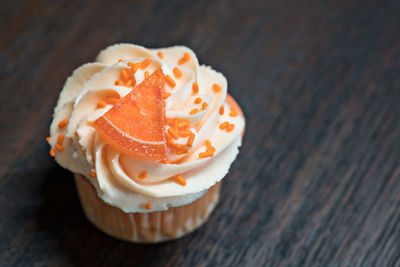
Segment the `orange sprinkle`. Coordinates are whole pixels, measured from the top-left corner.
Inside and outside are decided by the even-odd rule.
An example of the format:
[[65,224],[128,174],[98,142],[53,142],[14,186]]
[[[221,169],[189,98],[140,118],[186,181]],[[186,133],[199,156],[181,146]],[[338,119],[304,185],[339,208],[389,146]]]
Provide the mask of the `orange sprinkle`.
[[168,139],[167,140],[167,146],[169,146],[169,147],[182,152],[185,153],[187,153],[189,148],[187,145],[183,145],[176,143],[170,138]]
[[164,99],[166,99],[171,96],[171,93],[170,93],[166,91],[164,91]]
[[187,145],[190,147],[192,147],[192,146],[195,136],[196,135],[192,133],[189,137],[187,141]]
[[199,158],[201,158],[212,157],[213,155],[213,153],[208,151],[204,152],[199,153]]
[[118,62],[123,62],[124,60],[123,59],[119,59]]
[[180,175],[179,174],[175,176],[176,180],[176,182],[183,186],[185,186],[187,183],[185,179]]
[[184,150],[188,150],[190,148],[186,145],[183,145],[176,143],[174,144],[175,148]]
[[57,143],[61,145],[64,140],[65,137],[64,134],[59,134],[57,141]]
[[76,131],[75,130],[74,135],[78,137],[78,132]]
[[95,178],[97,177],[97,173],[94,171],[90,171],[89,174],[90,177]]
[[150,77],[149,76],[149,72],[147,71],[145,71],[144,76],[146,78]]
[[166,164],[170,164],[170,161],[166,159],[166,160],[161,161],[161,163]]
[[230,110],[229,116],[234,117],[236,117],[238,114],[235,109],[231,107]]
[[192,110],[191,110],[189,114],[192,115],[193,115],[199,112],[200,111],[196,108]]
[[197,94],[199,92],[199,88],[197,82],[194,82],[192,85],[192,94]]
[[210,140],[205,140],[204,143],[204,145],[208,148],[212,146]]
[[216,150],[215,147],[214,148],[209,140],[206,140],[204,143],[204,144],[206,147],[206,152],[212,153],[212,155],[215,151]]
[[50,149],[49,154],[51,155],[49,156],[55,157],[56,153],[54,149]]
[[59,128],[61,128],[65,127],[68,123],[68,119],[63,119],[65,120],[60,121],[58,125]]
[[186,52],[187,53],[184,53],[183,57],[179,59],[178,64],[180,65],[184,64],[188,61],[190,60],[190,54]]
[[121,72],[121,76],[122,76],[124,80],[126,80],[130,77],[129,76],[127,69],[122,69]]
[[226,122],[221,123],[219,127],[221,130],[222,130],[226,128],[230,125],[229,122],[226,121]]
[[157,51],[157,56],[161,59],[165,58],[164,57],[163,53],[159,51],[158,53]]
[[56,150],[60,152],[62,152],[64,150],[63,146],[57,143],[55,146]]
[[120,99],[116,97],[107,97],[106,100],[107,103],[113,105],[117,103],[117,101],[118,103]]
[[216,93],[220,92],[222,90],[221,86],[217,85],[218,84],[213,84],[212,87],[213,91]]
[[142,171],[144,172],[141,172],[138,176],[139,179],[145,179],[147,175],[146,171]]
[[140,67],[141,69],[141,63],[136,63],[132,69],[133,73],[135,73]]
[[123,84],[123,82],[119,80],[117,80],[117,82],[116,80],[114,84],[117,86],[122,86]]
[[195,99],[194,103],[197,104],[201,103],[202,99],[199,97]]
[[180,155],[185,154],[188,152],[188,149],[178,149],[175,153],[176,155]]
[[172,88],[174,88],[176,85],[175,81],[168,75],[166,75],[165,78],[166,83]]
[[138,63],[128,62],[127,65],[131,67],[132,72],[134,73],[141,67],[141,63],[140,62]]
[[202,105],[202,110],[205,110],[208,106],[208,105],[205,101]]
[[132,86],[135,86],[136,85],[136,81],[135,76],[132,70],[130,70],[130,78],[132,79],[130,79],[132,82]]
[[167,146],[171,147],[175,149],[181,149],[182,147],[182,145],[176,143],[171,139],[173,138],[168,138],[167,141]]
[[152,207],[150,203],[147,203],[145,207],[147,210],[150,210]]
[[234,128],[235,125],[233,124],[229,124],[229,126],[227,126],[226,130],[227,132],[231,132]]
[[143,69],[149,66],[152,62],[152,60],[148,58],[144,59],[141,63],[141,67],[139,68]]
[[103,101],[99,101],[97,104],[96,108],[99,109],[106,107],[106,103]]
[[175,153],[178,155],[184,154],[188,153],[189,149],[190,148],[186,145],[184,145],[184,146],[178,149]]
[[219,110],[219,114],[222,115],[224,114],[224,106],[220,106]]
[[206,147],[206,152],[214,153],[216,149],[214,148],[216,147],[213,147],[210,141],[211,140],[205,140],[204,144]]
[[46,137],[46,141],[49,142],[50,142],[50,137]]
[[179,131],[179,136],[182,137],[186,137],[191,135],[193,133],[189,130],[184,130],[182,131],[183,130]]
[[174,139],[178,139],[179,137],[179,136],[175,129],[171,127],[170,128],[169,127],[167,131]]
[[176,68],[173,68],[173,73],[176,78],[180,78],[182,76],[182,72],[181,71],[178,67],[174,67]]
[[189,121],[187,120],[183,121],[182,121],[177,124],[178,128],[185,128],[185,127],[189,126]]

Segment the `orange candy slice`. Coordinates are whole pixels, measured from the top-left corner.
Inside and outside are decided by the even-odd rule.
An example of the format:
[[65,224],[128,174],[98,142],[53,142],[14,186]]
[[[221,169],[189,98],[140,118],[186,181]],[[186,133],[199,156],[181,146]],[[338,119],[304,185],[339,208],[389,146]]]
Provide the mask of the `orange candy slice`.
[[166,152],[165,119],[164,97],[165,75],[160,68],[141,83],[132,89],[132,91],[117,103],[101,117],[94,122],[101,137],[104,142],[111,145],[119,151],[129,155],[138,159],[153,161],[161,161],[167,159]]

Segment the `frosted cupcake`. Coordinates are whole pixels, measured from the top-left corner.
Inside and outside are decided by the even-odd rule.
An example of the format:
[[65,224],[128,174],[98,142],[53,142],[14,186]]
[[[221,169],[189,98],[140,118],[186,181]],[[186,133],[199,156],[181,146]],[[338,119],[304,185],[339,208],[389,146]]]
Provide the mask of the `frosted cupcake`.
[[150,49],[130,44],[116,44],[100,52],[95,62],[86,64],[76,69],[66,82],[55,108],[48,141],[51,147],[50,153],[61,166],[73,172],[83,209],[88,219],[102,231],[117,238],[134,242],[157,242],[178,238],[194,230],[206,221],[218,201],[221,183],[238,153],[245,124],[244,117],[238,105],[227,93],[227,81],[223,75],[206,66],[199,64],[195,55],[189,48],[181,46],[157,49]]

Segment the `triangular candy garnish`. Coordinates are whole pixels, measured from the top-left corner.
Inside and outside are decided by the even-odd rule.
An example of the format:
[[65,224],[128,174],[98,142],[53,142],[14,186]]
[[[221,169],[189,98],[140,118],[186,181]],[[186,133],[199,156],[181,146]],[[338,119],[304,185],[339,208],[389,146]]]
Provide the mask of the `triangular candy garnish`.
[[131,92],[124,97],[102,116],[94,122],[101,137],[104,142],[111,145],[119,151],[135,158],[152,161],[159,161],[166,160],[165,111],[164,97],[165,75],[160,68],[135,87],[134,87]]

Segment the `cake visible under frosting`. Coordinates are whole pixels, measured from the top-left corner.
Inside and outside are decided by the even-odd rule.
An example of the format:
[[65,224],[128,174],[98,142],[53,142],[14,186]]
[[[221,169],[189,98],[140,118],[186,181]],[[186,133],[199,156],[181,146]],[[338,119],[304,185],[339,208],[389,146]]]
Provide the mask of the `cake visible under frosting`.
[[[150,49],[130,44],[117,44],[107,48],[98,55],[95,63],[88,63],[76,69],[66,82],[58,100],[50,130],[50,139],[51,151],[60,165],[74,172],[86,176],[95,187],[99,197],[109,204],[120,208],[126,212],[144,212],[165,210],[172,206],[181,206],[192,202],[203,195],[208,189],[223,178],[227,173],[231,164],[236,157],[241,143],[241,134],[244,128],[245,121],[234,108],[230,107],[226,101],[227,93],[227,81],[223,75],[204,65],[199,65],[196,56],[189,48],[181,46],[158,49]],[[111,145],[104,142],[95,126],[95,121],[112,108],[114,103],[128,94],[133,88],[132,82],[121,79],[121,70],[135,68],[133,81],[138,85],[160,67],[166,78],[165,89],[165,113],[167,124],[165,131],[168,137],[167,154],[168,161],[159,162],[139,159],[123,153]],[[178,127],[179,121],[184,126]]]

